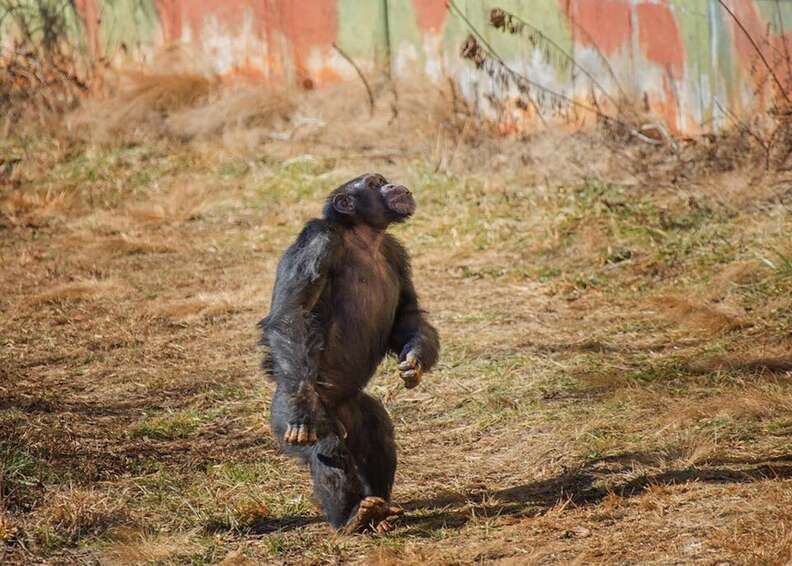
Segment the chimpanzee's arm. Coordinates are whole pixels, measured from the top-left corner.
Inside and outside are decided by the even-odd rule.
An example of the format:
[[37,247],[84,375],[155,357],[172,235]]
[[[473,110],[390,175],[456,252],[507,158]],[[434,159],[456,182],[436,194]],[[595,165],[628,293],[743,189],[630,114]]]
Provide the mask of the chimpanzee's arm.
[[408,388],[418,385],[422,372],[431,370],[436,363],[439,356],[439,336],[434,327],[426,320],[424,311],[420,308],[416,292],[413,285],[409,257],[402,246],[393,240],[388,247],[390,248],[388,255],[390,260],[398,270],[400,281],[400,299],[390,339],[389,349],[398,356],[400,373]]
[[279,262],[270,313],[260,324],[263,332],[261,343],[270,347],[266,364],[278,386],[281,397],[287,401],[278,410],[289,425],[285,438],[286,442],[304,444],[315,441],[325,423],[325,416],[315,388],[319,368],[318,361],[322,336],[312,311],[324,288],[336,249],[334,232],[322,221],[316,220],[308,223],[295,242],[285,253]]

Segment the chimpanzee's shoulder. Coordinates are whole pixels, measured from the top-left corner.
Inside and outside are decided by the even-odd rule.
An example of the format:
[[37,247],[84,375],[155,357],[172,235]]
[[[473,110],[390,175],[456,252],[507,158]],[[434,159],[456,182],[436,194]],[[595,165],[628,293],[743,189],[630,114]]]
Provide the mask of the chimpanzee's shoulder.
[[322,219],[313,219],[307,222],[294,242],[287,250],[280,262],[279,269],[284,275],[288,272],[292,277],[299,274],[307,275],[313,281],[322,274],[333,260],[340,238],[337,232],[330,223]]
[[299,254],[308,253],[318,254],[327,251],[339,243],[340,236],[334,226],[329,222],[323,219],[312,219],[307,222],[290,248],[290,252]]
[[297,238],[294,245],[298,247],[302,247],[311,243],[315,240],[328,241],[332,240],[337,233],[331,223],[323,219],[310,219],[304,226]]

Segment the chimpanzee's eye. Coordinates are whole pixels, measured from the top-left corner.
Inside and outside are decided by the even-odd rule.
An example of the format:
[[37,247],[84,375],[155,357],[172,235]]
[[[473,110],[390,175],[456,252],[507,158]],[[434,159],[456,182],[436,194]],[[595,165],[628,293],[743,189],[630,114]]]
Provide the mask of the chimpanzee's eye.
[[367,187],[370,189],[378,189],[386,183],[386,181],[384,177],[375,173],[374,175],[370,175],[367,179]]

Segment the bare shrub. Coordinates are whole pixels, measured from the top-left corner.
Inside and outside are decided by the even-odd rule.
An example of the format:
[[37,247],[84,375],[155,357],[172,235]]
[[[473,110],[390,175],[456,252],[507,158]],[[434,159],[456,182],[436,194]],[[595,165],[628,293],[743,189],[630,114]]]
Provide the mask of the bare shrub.
[[88,90],[92,67],[67,36],[67,19],[78,21],[75,4],[65,0],[35,0],[31,2],[23,2],[16,0],[0,0],[0,19],[13,39],[0,54],[0,130],[6,136],[11,127],[20,124],[34,123],[40,126],[48,126],[58,122],[61,115],[64,111],[75,107]]

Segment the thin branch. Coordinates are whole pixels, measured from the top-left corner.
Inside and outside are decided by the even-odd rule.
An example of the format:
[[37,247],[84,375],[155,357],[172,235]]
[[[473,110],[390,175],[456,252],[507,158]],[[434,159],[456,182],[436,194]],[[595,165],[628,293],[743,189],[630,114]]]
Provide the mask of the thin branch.
[[367,93],[369,102],[370,111],[370,115],[374,115],[375,100],[370,85],[359,67],[350,56],[345,53],[335,42],[332,46],[353,68],[363,83]]
[[[509,17],[537,33],[542,40],[549,44],[565,57],[572,65],[583,73],[591,82],[595,86],[618,108],[620,106],[613,98],[607,90],[601,85],[590,71],[584,67],[570,54],[560,45],[547,35],[539,28],[515,14],[506,11],[501,9],[501,11]],[[620,87],[617,82],[618,89]]]
[[647,138],[626,122],[610,116],[595,108],[580,102],[569,96],[551,89],[542,84],[532,80],[519,73],[507,65],[505,62],[489,43],[464,14],[453,0],[447,0],[448,6],[454,10],[475,36],[487,50],[491,56],[514,80],[530,85],[543,92],[562,100],[571,105],[587,111],[605,120],[621,126],[625,128],[634,136],[646,142]]
[[747,38],[755,50],[771,76],[776,84],[781,94],[787,103],[792,103],[783,86],[773,69],[765,57],[762,51],[745,26],[731,9],[725,4],[724,0],[718,0],[718,2],[723,9],[727,12]]

